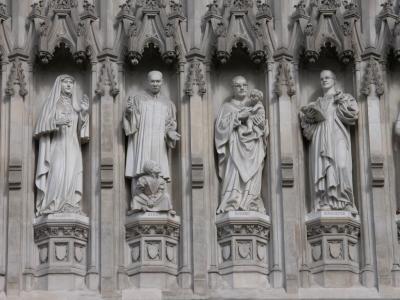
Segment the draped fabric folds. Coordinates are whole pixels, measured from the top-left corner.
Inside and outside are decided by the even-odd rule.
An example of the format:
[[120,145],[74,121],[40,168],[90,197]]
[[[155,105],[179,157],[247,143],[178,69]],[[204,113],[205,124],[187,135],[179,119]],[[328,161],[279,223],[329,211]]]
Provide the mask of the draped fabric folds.
[[[88,114],[82,111],[76,96],[74,92],[68,96],[63,95],[61,91],[61,84],[64,79],[69,78],[73,80],[72,76],[66,75],[58,76],[50,93],[45,101],[36,125],[34,132],[34,136],[39,142],[39,150],[35,180],[35,184],[37,188],[36,211],[36,215],[42,215],[67,211],[76,212],[80,212],[80,203],[82,195],[82,155],[80,147],[80,142],[86,142],[89,137],[89,118]],[[70,125],[56,126],[56,120],[61,118],[67,118],[71,120]]]

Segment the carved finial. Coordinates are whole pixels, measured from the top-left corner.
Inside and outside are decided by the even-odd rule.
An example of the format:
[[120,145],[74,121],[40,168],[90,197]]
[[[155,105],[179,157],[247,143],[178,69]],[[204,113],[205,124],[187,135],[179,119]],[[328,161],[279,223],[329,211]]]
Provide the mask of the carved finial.
[[43,0],[39,0],[41,1],[36,2],[31,5],[32,9],[31,16],[44,16],[45,14],[44,9],[45,11],[45,9],[44,5]]
[[165,33],[167,37],[173,37],[175,32],[175,28],[174,23],[170,22],[168,22],[165,27]]
[[253,1],[251,0],[233,0],[233,2],[232,4],[232,0],[228,0],[227,3],[229,3],[229,6],[233,6],[231,7],[236,10],[246,11],[251,8],[253,7]]
[[375,90],[377,95],[379,96],[383,94],[384,94],[384,85],[383,81],[378,62],[374,59],[370,58],[366,66],[362,90],[361,88],[361,93],[365,95],[366,96],[370,95],[370,85],[373,84],[375,85]]
[[21,61],[17,57],[12,64],[9,77],[7,84],[6,91],[5,90],[6,95],[12,96],[15,95],[15,85],[19,85],[19,92],[20,96],[24,97],[29,92],[26,88],[27,83],[25,77],[24,70],[23,70]]
[[83,7],[84,11],[83,15],[88,15],[96,17],[95,6],[95,5],[91,3],[87,0],[84,0]]
[[304,32],[306,36],[313,36],[314,32],[314,29],[312,23],[308,23],[305,28],[305,31]]
[[287,61],[283,61],[278,64],[276,79],[275,88],[274,92],[279,96],[281,96],[284,94],[284,90],[281,88],[286,85],[286,92],[288,96],[293,96],[296,92],[295,87],[295,83],[291,73],[290,66],[290,65]]
[[99,78],[97,83],[97,87],[95,91],[98,95],[104,96],[105,92],[105,86],[108,85],[110,86],[110,92],[111,96],[116,97],[119,93],[117,78],[111,62],[108,57],[106,60],[103,64],[101,68]]
[[336,9],[341,6],[340,0],[320,0],[320,2],[318,6],[321,9],[326,9],[331,10]]
[[393,0],[386,0],[385,2],[381,4],[382,8],[381,14],[387,14],[385,13],[393,14],[394,12],[393,4]]
[[344,36],[349,36],[351,35],[353,31],[353,27],[351,23],[349,21],[345,21],[342,26],[342,28]]
[[172,0],[170,2],[171,14],[174,15],[183,15],[183,11],[182,8],[183,6],[181,2],[180,1]]
[[215,31],[216,35],[219,37],[226,37],[227,33],[227,28],[224,22],[222,21],[218,23],[216,28]]
[[257,15],[259,16],[264,15],[270,17],[272,17],[272,13],[270,5],[267,0],[261,1],[263,0],[257,0],[257,11],[258,9]]
[[132,36],[137,36],[139,32],[138,29],[137,21],[134,19],[130,24],[128,31],[128,36],[134,37]]
[[7,5],[3,3],[0,3],[0,19],[4,19],[4,20],[8,18],[7,7]]
[[78,4],[76,0],[51,0],[49,4],[49,8],[53,9],[68,10],[77,7]]
[[124,15],[129,15],[131,10],[131,5],[130,0],[126,0],[126,2],[120,5],[119,4],[120,9],[119,16]]
[[161,0],[141,0],[136,3],[141,6],[145,9],[152,10],[160,10],[160,9],[165,7],[165,6]]
[[294,6],[296,10],[295,14],[300,15],[307,15],[306,11],[306,7],[305,0],[301,0],[297,3],[299,4],[294,5]]
[[206,85],[200,62],[192,62],[190,65],[187,80],[185,86],[185,93],[190,96],[192,96],[194,92],[194,86],[197,85],[198,87],[198,94],[201,96],[205,94],[206,92]]
[[218,5],[217,0],[213,0],[211,3],[207,4],[207,8],[208,8],[207,14],[216,14],[220,13],[218,11]]

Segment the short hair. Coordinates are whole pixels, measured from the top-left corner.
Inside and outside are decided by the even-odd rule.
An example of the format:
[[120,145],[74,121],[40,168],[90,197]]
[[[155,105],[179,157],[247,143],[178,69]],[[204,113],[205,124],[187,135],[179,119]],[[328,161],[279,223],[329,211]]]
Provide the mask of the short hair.
[[233,77],[232,82],[232,86],[234,86],[237,80],[240,79],[244,79],[246,82],[247,84],[247,81],[245,77],[240,75]]
[[149,72],[148,71],[147,78],[148,80],[153,74],[157,74],[160,75],[161,79],[163,79],[163,75],[162,72],[161,72],[157,70],[153,70]]
[[336,76],[334,72],[330,70],[323,70],[320,72],[320,76],[323,72],[329,72],[336,83]]

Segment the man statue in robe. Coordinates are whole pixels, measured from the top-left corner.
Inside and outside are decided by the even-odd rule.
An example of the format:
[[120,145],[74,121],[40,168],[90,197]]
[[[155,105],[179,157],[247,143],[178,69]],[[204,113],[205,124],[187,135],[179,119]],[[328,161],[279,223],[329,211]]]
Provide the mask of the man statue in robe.
[[[159,207],[154,207],[149,203],[147,204],[142,201],[137,201],[138,197],[134,197],[142,193],[137,185],[137,180],[145,174],[144,166],[150,164],[156,164],[158,168],[157,175],[167,182],[171,181],[170,171],[168,159],[168,148],[174,148],[180,136],[177,132],[176,111],[174,103],[169,99],[160,93],[163,82],[163,76],[161,72],[157,71],[152,71],[148,73],[147,79],[148,89],[140,94],[128,98],[127,108],[125,112],[123,122],[125,133],[128,139],[125,177],[132,178],[131,192],[132,192],[131,210],[136,211],[172,211],[172,206],[168,203],[159,203]],[[170,201],[169,195],[166,195],[163,201]]]
[[[217,214],[231,211],[256,211],[266,213],[261,195],[261,185],[262,173],[266,151],[266,138],[268,135],[268,129],[264,107],[260,101],[257,105],[261,105],[262,109],[254,110],[252,106],[246,105],[249,101],[248,96],[248,87],[246,79],[242,76],[237,76],[232,79],[233,97],[230,101],[223,104],[218,115],[215,125],[215,145],[218,156],[218,162],[219,176],[222,181],[221,198],[221,202],[217,210]],[[251,117],[253,126],[249,127],[247,121]]]
[[354,125],[358,118],[358,106],[356,100],[349,94],[343,93],[335,88],[336,76],[331,70],[323,70],[320,74],[321,85],[323,92],[323,97],[319,97],[316,101],[312,102],[306,106],[302,107],[300,113],[301,125],[303,129],[303,135],[310,141],[309,156],[309,164],[311,188],[315,211],[324,210],[347,210],[356,214],[357,210],[354,204],[352,173],[351,140],[348,125]]

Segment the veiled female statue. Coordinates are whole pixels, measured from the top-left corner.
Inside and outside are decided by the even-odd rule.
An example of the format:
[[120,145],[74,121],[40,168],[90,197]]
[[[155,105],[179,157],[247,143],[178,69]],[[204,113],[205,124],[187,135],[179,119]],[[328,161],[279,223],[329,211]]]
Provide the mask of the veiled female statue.
[[217,214],[230,211],[258,211],[264,213],[265,209],[261,196],[261,183],[266,147],[266,138],[268,134],[268,126],[265,117],[265,112],[264,107],[261,102],[262,98],[262,91],[254,91],[248,96],[248,88],[246,79],[241,76],[236,76],[232,81],[233,97],[230,101],[223,104],[220,111],[215,124],[215,145],[218,156],[219,177],[222,179],[221,202],[217,210]]
[[309,166],[312,196],[314,200],[314,208],[316,211],[321,210],[347,210],[357,213],[354,203],[354,199],[352,177],[352,165],[350,131],[347,126],[355,124],[358,117],[358,106],[356,100],[349,94],[342,93],[335,86],[336,78],[333,72],[328,70],[323,70],[320,75],[323,97],[319,97],[316,101],[312,102],[306,106],[302,107],[300,113],[301,125],[303,129],[303,135],[310,141],[309,156]]
[[81,148],[79,144],[88,141],[89,137],[89,116],[88,114],[89,102],[86,95],[80,102],[76,97],[73,77],[68,75],[58,76],[50,93],[45,101],[35,127],[34,137],[39,140],[39,152],[38,156],[35,183],[37,188],[36,213],[38,216],[56,213],[71,212],[69,213],[81,213],[81,208],[80,203],[82,196],[82,177],[83,173]]

